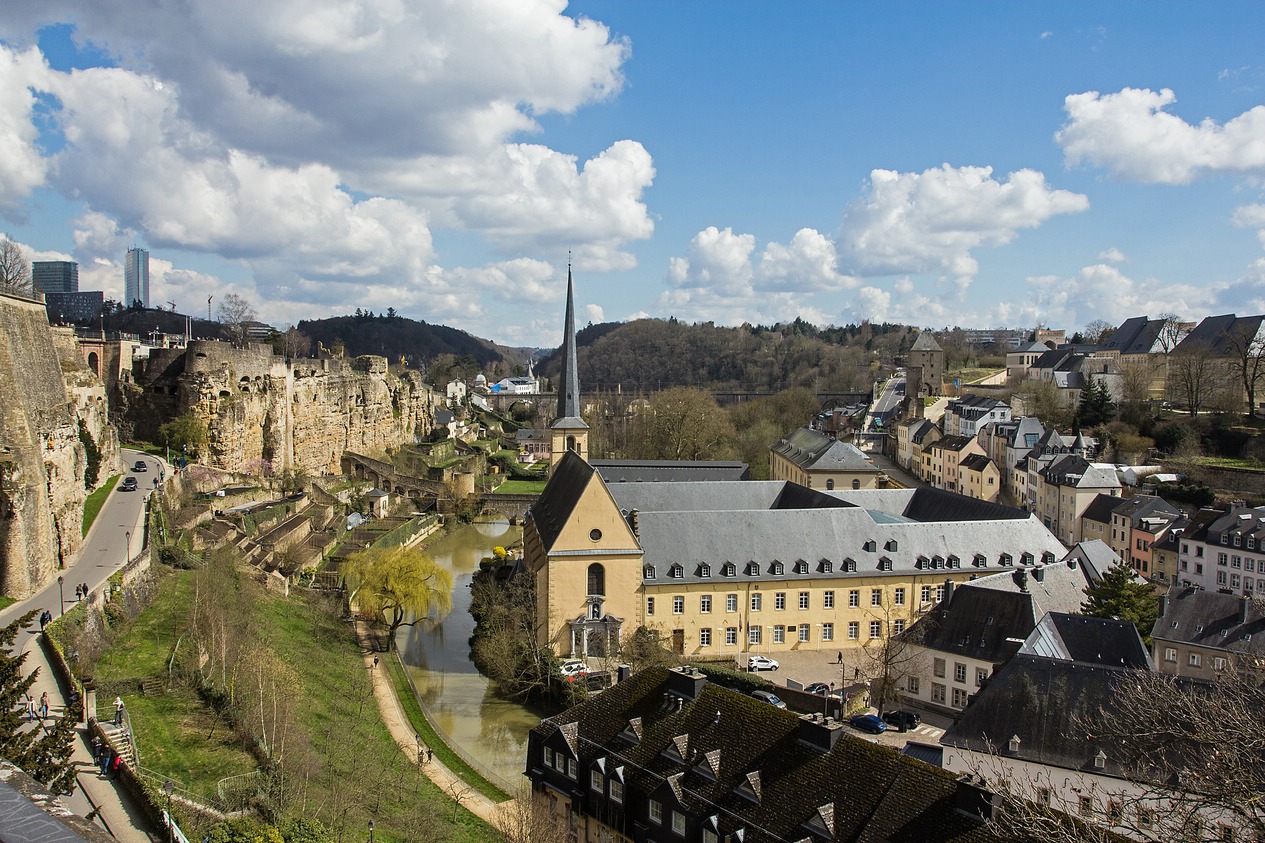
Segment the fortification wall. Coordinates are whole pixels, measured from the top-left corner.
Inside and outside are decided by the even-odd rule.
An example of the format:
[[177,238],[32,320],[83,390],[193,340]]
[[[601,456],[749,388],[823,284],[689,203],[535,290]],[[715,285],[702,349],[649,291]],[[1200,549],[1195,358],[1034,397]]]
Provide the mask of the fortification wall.
[[[88,454],[80,439],[80,422],[103,452],[99,479],[104,479],[118,464],[118,442],[106,418],[104,387],[78,359],[72,333],[51,331],[43,305],[0,293],[0,593],[17,598],[29,596],[55,576],[55,571],[71,558],[81,546],[83,504],[87,493],[84,482]],[[70,369],[63,374],[63,361]]]
[[157,425],[179,414],[192,413],[205,422],[209,441],[199,460],[213,467],[234,472],[255,472],[265,460],[274,471],[299,470],[312,474],[337,473],[343,450],[379,453],[430,432],[439,403],[432,389],[413,371],[400,376],[390,374],[385,357],[365,356],[349,361],[338,359],[298,359],[287,361],[266,345],[250,344],[241,349],[224,342],[200,341],[191,343],[180,361],[166,354],[136,372],[136,386],[124,396],[126,422],[140,436],[158,439]]

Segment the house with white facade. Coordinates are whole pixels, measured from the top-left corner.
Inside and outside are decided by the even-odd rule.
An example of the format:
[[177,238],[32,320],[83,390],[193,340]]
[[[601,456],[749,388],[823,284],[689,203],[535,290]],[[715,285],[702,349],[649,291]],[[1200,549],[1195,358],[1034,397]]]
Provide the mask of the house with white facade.
[[1213,517],[1214,510],[1201,510],[1183,534],[1178,562],[1180,583],[1233,594],[1252,594],[1265,591],[1265,507],[1250,508],[1241,506]]
[[995,398],[973,395],[968,395],[961,398],[950,400],[947,404],[943,420],[945,435],[975,436],[982,425],[992,422],[1006,422],[1011,420],[1011,409],[1008,404]]

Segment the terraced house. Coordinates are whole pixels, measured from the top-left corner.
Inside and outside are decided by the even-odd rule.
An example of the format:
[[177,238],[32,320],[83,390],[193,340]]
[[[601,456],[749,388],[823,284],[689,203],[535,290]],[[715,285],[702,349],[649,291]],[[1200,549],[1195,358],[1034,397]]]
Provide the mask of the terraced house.
[[1029,513],[935,489],[817,491],[784,481],[690,483],[608,483],[575,452],[567,452],[529,515],[524,534],[525,562],[536,583],[538,642],[562,656],[610,655],[639,626],[655,632],[678,653],[742,657],[805,649],[842,650],[898,633],[941,597],[946,580],[963,581],[1030,561],[1062,557],[1065,552],[1054,536]]

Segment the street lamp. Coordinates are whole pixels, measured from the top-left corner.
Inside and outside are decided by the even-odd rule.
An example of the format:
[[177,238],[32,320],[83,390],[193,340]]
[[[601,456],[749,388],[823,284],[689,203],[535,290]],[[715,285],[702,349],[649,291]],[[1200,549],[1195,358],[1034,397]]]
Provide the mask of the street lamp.
[[125,531],[125,535],[127,547],[127,554],[126,561],[130,562],[131,555],[130,550],[130,531]]
[[368,821],[369,839],[369,843],[374,843],[374,822],[372,819]]
[[59,574],[58,578],[60,602],[61,606],[59,613],[59,617],[64,615],[64,576]]
[[167,798],[167,810],[166,815],[168,838],[168,843],[174,843],[174,832],[173,823],[171,815],[172,800],[172,796],[175,786],[173,781],[169,779],[163,784],[162,788],[166,794]]

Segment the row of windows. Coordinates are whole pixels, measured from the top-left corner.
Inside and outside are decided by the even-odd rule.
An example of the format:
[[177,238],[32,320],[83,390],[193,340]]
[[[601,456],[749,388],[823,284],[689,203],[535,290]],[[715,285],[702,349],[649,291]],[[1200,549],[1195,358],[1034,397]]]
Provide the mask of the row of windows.
[[[919,555],[914,562],[917,570],[953,569],[962,568],[962,559],[953,553],[946,556],[934,555],[930,557]],[[772,576],[786,576],[786,565],[779,561],[773,561],[768,567],[766,574]],[[734,562],[724,562],[720,569],[720,576],[728,578],[737,577],[738,567]],[[685,577],[685,567],[679,563],[673,563],[667,570],[667,578],[680,579]],[[759,577],[762,573],[760,564],[750,560],[743,566],[743,575]],[[855,573],[858,569],[857,560],[846,558],[840,562],[840,572]],[[695,576],[709,579],[712,575],[712,565],[701,562],[695,569]],[[818,562],[817,573],[834,574],[834,561],[823,559]],[[809,563],[800,559],[792,566],[792,574],[805,575],[809,573]],[[1000,566],[1009,567],[1014,565],[1014,557],[1009,553],[1000,553],[997,562]],[[878,560],[877,569],[883,571],[893,571],[893,560],[885,556]],[[975,554],[971,560],[971,566],[981,568],[987,566],[988,560],[984,554]],[[644,565],[643,570],[643,579],[652,580],[658,576],[655,565]],[[1036,562],[1033,553],[1025,552],[1020,555],[1020,565],[1031,566]],[[1054,553],[1047,551],[1042,553],[1042,564],[1053,564],[1056,558]],[[896,551],[896,542],[892,540],[886,543],[885,550]],[[866,543],[866,551],[877,552],[871,541]]]
[[[805,643],[811,641],[811,624],[801,624],[797,625],[775,625],[771,627],[771,644],[785,644],[790,636],[795,637],[798,642]],[[751,626],[747,628],[748,636],[748,644],[758,645],[764,643],[764,626]],[[724,645],[735,646],[738,642],[738,627],[723,627]],[[699,647],[709,647],[713,645],[713,628],[705,627],[699,630]],[[835,625],[831,623],[822,623],[820,641],[830,642],[835,640]],[[847,624],[847,640],[860,640],[861,622],[853,621]],[[881,638],[883,634],[883,621],[874,620],[869,622],[868,629],[870,638]],[[906,630],[906,621],[899,619],[892,622],[892,634],[899,635]]]
[[1249,576],[1242,576],[1236,573],[1227,575],[1226,571],[1220,569],[1217,573],[1217,584],[1221,586],[1227,586],[1232,589],[1242,588],[1245,592],[1251,592],[1257,590],[1265,592],[1265,579],[1256,580]]
[[[923,603],[931,602],[933,595],[937,602],[943,599],[944,586],[923,585],[920,589],[920,598]],[[750,612],[762,611],[764,604],[764,592],[756,592],[749,595]],[[699,598],[699,612],[705,614],[711,613],[713,608],[713,594],[701,594]],[[870,591],[869,602],[870,607],[883,607],[883,589],[873,587]],[[822,608],[828,610],[836,609],[835,591],[828,590],[822,593]],[[892,593],[893,606],[906,606],[906,588],[897,586]],[[773,592],[773,606],[775,611],[786,610],[787,592]],[[857,608],[861,606],[862,593],[860,589],[853,589],[848,591],[848,608]],[[673,614],[683,614],[685,610],[685,595],[675,595],[671,597]],[[797,605],[800,610],[809,610],[811,606],[811,592],[804,591],[797,594]],[[725,612],[738,612],[738,593],[725,594]],[[655,615],[656,596],[647,596],[646,609],[648,615]]]
[[[1243,557],[1239,555],[1228,555],[1225,553],[1218,553],[1217,565],[1223,567],[1228,566],[1235,569],[1241,569],[1253,573],[1256,569],[1256,560],[1250,557]],[[1265,561],[1262,561],[1260,570],[1265,571]]]
[[1220,536],[1220,544],[1224,545],[1231,544],[1236,547],[1245,546],[1249,549],[1253,549],[1257,545],[1253,536],[1247,536],[1244,543],[1244,538],[1241,534],[1235,533],[1231,538],[1230,534],[1222,533]]
[[[968,667],[965,663],[954,662],[954,681],[961,684],[966,684]],[[933,662],[933,675],[939,678],[945,678],[947,666],[946,660],[942,658],[935,658]],[[975,687],[981,687],[989,674],[987,669],[977,667],[975,673]]]
[[[1202,668],[1202,655],[1199,653],[1190,653],[1188,656],[1188,665],[1191,667]],[[1166,662],[1176,664],[1178,655],[1176,648],[1166,648],[1164,657]],[[1227,660],[1223,657],[1213,657],[1213,666],[1216,671],[1224,671],[1228,665]]]

